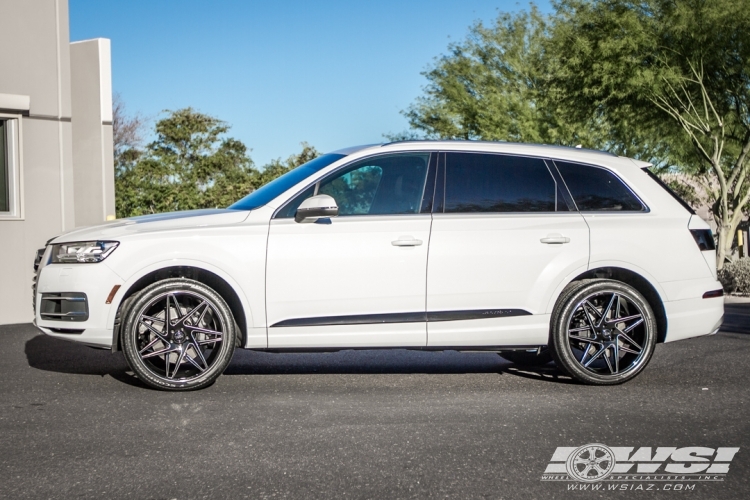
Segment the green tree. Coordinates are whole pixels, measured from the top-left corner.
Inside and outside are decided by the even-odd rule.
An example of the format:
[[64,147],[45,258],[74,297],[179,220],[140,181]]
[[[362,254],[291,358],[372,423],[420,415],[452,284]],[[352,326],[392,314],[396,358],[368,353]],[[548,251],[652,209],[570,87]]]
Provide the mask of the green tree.
[[238,140],[226,136],[229,126],[223,121],[188,108],[170,112],[155,124],[155,139],[144,148],[139,148],[143,122],[141,118],[134,119],[127,116],[120,100],[116,112],[119,134],[114,134],[121,139],[115,141],[116,210],[119,218],[170,211],[226,207],[264,184],[321,154],[312,146],[303,142],[301,152],[290,156],[285,160],[274,160],[260,170],[256,169],[245,145]]
[[428,81],[422,96],[404,113],[412,128],[429,138],[499,140],[559,143],[571,143],[577,140],[574,133],[538,103],[543,96],[540,71],[542,54],[541,45],[546,35],[546,20],[534,7],[529,13],[523,12],[517,15],[501,14],[493,26],[488,27],[480,22],[471,27],[465,41],[449,45],[449,53],[439,58],[431,69],[423,73]]
[[449,52],[437,60],[434,66],[422,74],[429,80],[422,96],[404,112],[412,129],[408,132],[387,136],[393,140],[421,137],[426,138],[496,140],[575,146],[608,150],[618,154],[635,157],[661,165],[666,157],[665,145],[652,139],[651,130],[638,120],[609,121],[598,115],[584,115],[568,112],[568,103],[558,100],[550,83],[554,79],[550,69],[556,66],[549,52],[550,26],[555,25],[555,17],[545,17],[533,5],[530,11],[513,14],[502,13],[489,28],[480,22],[471,27],[466,40],[449,46]]
[[[535,8],[518,14],[501,14],[493,26],[475,24],[464,41],[453,45],[425,74],[428,82],[423,95],[405,113],[413,130],[401,136],[415,134],[432,138],[502,140],[567,145],[581,145],[653,162],[661,171],[680,171],[699,183],[707,198],[718,227],[718,268],[730,255],[734,234],[747,209],[750,198],[750,166],[747,159],[750,148],[750,0],[559,0],[552,15],[543,17]],[[685,194],[694,194],[693,188],[674,176],[669,180]]]
[[302,148],[301,152],[296,154],[290,155],[287,159],[283,161],[279,158],[273,160],[262,168],[259,175],[260,183],[259,185],[263,185],[293,169],[316,158],[321,154],[317,149],[306,142],[301,143]]
[[750,199],[750,182],[748,158],[750,143],[750,0],[563,0],[559,3],[545,48],[551,62],[549,88],[556,104],[574,115],[579,120],[593,119],[607,122],[618,128],[636,121],[655,133],[654,140],[663,142],[671,160],[699,179],[709,194],[711,207],[718,229],[717,265],[721,268],[731,252],[734,234],[745,213]]
[[135,161],[120,165],[116,186],[118,215],[122,217],[169,211],[216,207],[226,207],[258,186],[258,173],[247,153],[247,148],[239,140],[223,137],[230,128],[223,121],[188,108],[171,112],[155,124],[156,139],[135,157]]

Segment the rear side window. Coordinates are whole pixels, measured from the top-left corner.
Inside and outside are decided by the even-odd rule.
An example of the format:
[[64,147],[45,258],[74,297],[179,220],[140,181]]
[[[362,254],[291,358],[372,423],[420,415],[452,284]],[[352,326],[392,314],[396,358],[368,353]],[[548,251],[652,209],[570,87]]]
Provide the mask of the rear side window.
[[580,211],[613,211],[618,212],[622,211],[639,212],[647,210],[643,204],[622,181],[611,172],[602,168],[582,164],[554,161]]
[[[544,161],[540,159],[491,154],[467,153],[446,153],[445,196],[444,213],[497,212],[556,212],[557,198],[556,184]],[[560,210],[567,210],[563,203]]]

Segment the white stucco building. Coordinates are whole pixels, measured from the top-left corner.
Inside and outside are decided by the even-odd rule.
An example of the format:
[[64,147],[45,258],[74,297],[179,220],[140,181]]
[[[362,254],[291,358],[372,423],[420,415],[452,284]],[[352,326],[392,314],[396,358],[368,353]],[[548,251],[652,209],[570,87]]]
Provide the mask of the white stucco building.
[[34,253],[51,237],[74,228],[98,223],[115,214],[114,193],[110,43],[106,38],[70,43],[67,0],[0,0],[0,97],[0,324],[29,322],[33,319],[31,291]]

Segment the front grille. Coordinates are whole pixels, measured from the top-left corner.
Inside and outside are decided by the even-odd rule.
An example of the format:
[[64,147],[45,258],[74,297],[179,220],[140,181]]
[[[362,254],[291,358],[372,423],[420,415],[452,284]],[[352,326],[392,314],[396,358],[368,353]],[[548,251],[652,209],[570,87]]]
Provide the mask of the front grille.
[[79,292],[64,292],[60,293],[43,293],[40,302],[40,315],[41,319],[45,320],[73,322],[82,322],[88,320],[89,314],[86,294]]
[[43,256],[45,252],[46,248],[42,248],[37,250],[35,257],[34,264],[34,274],[32,280],[32,309],[35,317],[36,313],[37,284],[40,266]]
[[33,276],[32,281],[32,308],[34,315],[35,317],[36,315],[36,298],[38,274],[37,276],[36,272]]
[[37,272],[46,249],[42,248],[43,249],[38,249],[35,257],[34,264],[34,271]]

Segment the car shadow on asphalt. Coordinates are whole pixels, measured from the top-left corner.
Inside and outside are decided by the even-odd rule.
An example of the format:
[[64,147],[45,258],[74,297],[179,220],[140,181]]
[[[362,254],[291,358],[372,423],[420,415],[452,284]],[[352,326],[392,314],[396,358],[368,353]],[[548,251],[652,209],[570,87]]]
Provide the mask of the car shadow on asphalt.
[[[224,375],[320,375],[343,374],[505,374],[555,383],[572,383],[572,380],[551,364],[540,367],[521,367],[505,360],[494,353],[462,353],[454,351],[415,351],[399,349],[363,350],[346,350],[329,353],[288,353],[278,354],[240,349],[236,351],[230,364],[225,371]],[[29,366],[39,370],[82,375],[109,376],[128,385],[146,387],[132,373],[122,353],[112,353],[106,350],[96,349],[43,335],[37,335],[25,343],[25,352]]]
[[112,353],[107,350],[93,348],[40,334],[27,341],[25,345],[25,352],[29,366],[36,369],[60,373],[86,375],[94,375],[103,377],[108,375],[121,382],[138,387],[148,387],[133,375],[122,353]]
[[[379,350],[346,350],[329,353],[287,353],[279,354],[246,350],[237,350],[232,361],[225,371],[225,375],[285,375],[376,374],[505,374],[548,382],[567,384],[576,383],[551,363],[541,367],[528,367],[516,365],[501,358],[495,353],[462,353],[454,351],[416,351],[400,349],[383,349]],[[121,382],[138,387],[145,387],[130,370],[122,354],[92,348],[43,335],[38,335],[25,342],[25,353],[30,366],[40,370],[74,374],[104,376],[108,375]],[[725,318],[720,332],[732,334],[750,334],[750,303],[725,304]]]
[[572,380],[561,372],[551,363],[541,367],[521,367],[503,359],[495,353],[489,352],[426,351],[399,349],[380,349],[376,350],[362,349],[360,350],[345,350],[327,353],[273,353],[243,350],[237,351],[225,374],[230,375],[243,375],[247,374],[266,375],[291,374],[297,375],[310,374],[477,374],[483,373],[506,374],[549,381],[567,383]]

